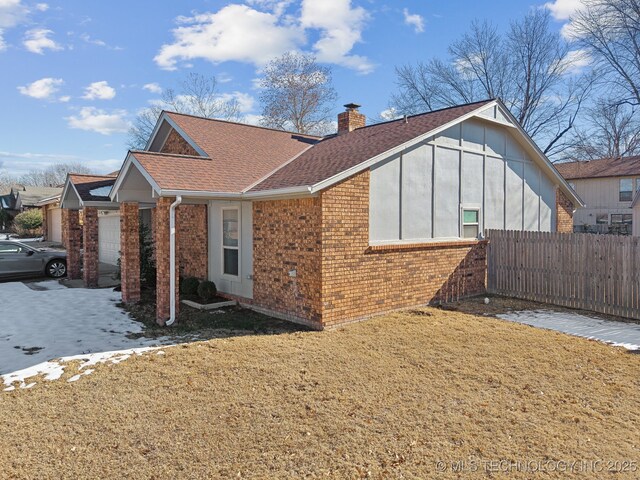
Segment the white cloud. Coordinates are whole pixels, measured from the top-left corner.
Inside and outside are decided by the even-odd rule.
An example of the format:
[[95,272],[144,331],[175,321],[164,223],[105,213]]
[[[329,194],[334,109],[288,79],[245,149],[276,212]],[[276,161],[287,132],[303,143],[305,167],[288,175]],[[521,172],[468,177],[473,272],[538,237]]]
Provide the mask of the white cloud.
[[123,110],[115,110],[110,113],[103,110],[92,107],[82,107],[77,115],[68,117],[66,119],[70,128],[96,132],[104,135],[108,135],[116,133],[124,133],[129,129],[130,123],[126,120],[127,112]]
[[369,73],[374,70],[374,65],[364,56],[349,54],[355,44],[362,41],[362,32],[369,15],[363,7],[351,7],[351,0],[324,0],[320,2],[316,0],[303,0],[300,22],[303,27],[319,29],[322,37],[312,46],[319,61],[327,63],[333,63],[354,69],[361,73]]
[[48,10],[49,9],[49,5],[46,3],[39,3],[35,5],[35,8],[39,11],[44,12]]
[[12,152],[0,151],[0,166],[8,172],[17,176],[27,173],[34,170],[40,170],[57,163],[81,162],[86,166],[98,172],[108,173],[118,169],[122,163],[122,159],[89,159],[75,155],[52,153]]
[[569,20],[571,16],[575,14],[582,6],[582,0],[555,0],[552,2],[548,2],[544,4],[544,7],[549,10],[553,18],[560,21]]
[[106,49],[118,51],[123,50],[123,48],[118,46],[112,46],[106,43],[105,41],[91,37],[88,33],[83,33],[79,35],[80,39],[86,43],[106,48]]
[[113,99],[116,95],[116,91],[113,87],[109,86],[107,81],[97,81],[99,82],[94,82],[85,88],[85,93],[82,98],[89,100],[93,100],[97,99],[104,100],[108,100]]
[[297,27],[281,25],[278,17],[274,14],[255,10],[246,5],[231,4],[214,13],[199,14],[192,17],[178,17],[180,26],[173,30],[174,42],[163,45],[154,60],[162,69],[175,70],[178,61],[187,61],[199,58],[215,63],[233,60],[257,64],[263,64],[273,57],[293,49],[304,40],[304,33]]
[[583,0],[553,0],[555,1],[545,3],[544,6],[551,14],[554,19],[565,22],[561,28],[561,36],[569,41],[575,37],[574,29],[571,20],[579,11],[585,7]]
[[25,18],[28,12],[27,7],[22,4],[20,0],[0,0],[0,28],[10,28],[15,26]]
[[380,118],[385,121],[388,121],[397,119],[401,117],[399,113],[396,108],[392,107],[389,108],[384,110],[380,112]]
[[3,29],[0,29],[0,52],[4,51],[7,47],[3,37]]
[[158,94],[162,93],[162,89],[160,85],[157,83],[148,83],[142,86],[143,89],[155,94]]
[[584,68],[588,66],[592,63],[592,59],[588,52],[585,50],[578,49],[580,50],[575,50],[569,51],[561,63],[567,68],[565,73],[570,74],[576,74],[581,72]]
[[61,46],[48,36],[54,33],[53,31],[46,29],[31,29],[26,32],[23,44],[28,51],[38,54],[44,54],[44,50],[48,49],[54,51],[62,50]]
[[407,8],[403,9],[404,20],[405,24],[413,27],[416,33],[420,33],[424,32],[424,19],[421,15],[417,14],[410,14]]
[[238,103],[238,109],[240,113],[246,113],[250,112],[254,109],[255,103],[255,98],[249,94],[237,91],[230,93],[224,93],[219,96],[220,100],[226,102],[234,100]]
[[71,100],[71,96],[67,96],[69,95],[65,96],[60,96],[58,100],[63,103],[66,103],[70,101]]
[[23,95],[38,99],[50,99],[55,93],[59,91],[59,87],[63,85],[64,83],[63,79],[47,77],[48,78],[43,78],[26,85],[17,87],[18,91]]
[[216,64],[227,61],[237,61],[256,64],[259,68],[273,58],[286,52],[303,49],[307,41],[308,31],[317,31],[320,37],[311,47],[320,62],[342,65],[367,74],[375,67],[366,57],[350,54],[353,47],[362,40],[362,31],[370,15],[361,7],[353,7],[350,0],[302,0],[299,18],[286,12],[292,0],[247,0],[250,5],[230,4],[214,13],[199,14],[189,17],[178,17],[179,26],[173,30],[174,42],[163,45],[154,60],[162,69],[175,70],[179,62],[186,62],[196,59],[204,59]]

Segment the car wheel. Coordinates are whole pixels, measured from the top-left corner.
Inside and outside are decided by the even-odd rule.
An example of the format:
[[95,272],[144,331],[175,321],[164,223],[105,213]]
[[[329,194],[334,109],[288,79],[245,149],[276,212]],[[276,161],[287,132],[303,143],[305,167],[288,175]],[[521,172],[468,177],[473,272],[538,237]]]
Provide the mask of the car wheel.
[[62,260],[53,260],[47,264],[46,271],[47,275],[53,278],[60,278],[66,275],[66,263]]

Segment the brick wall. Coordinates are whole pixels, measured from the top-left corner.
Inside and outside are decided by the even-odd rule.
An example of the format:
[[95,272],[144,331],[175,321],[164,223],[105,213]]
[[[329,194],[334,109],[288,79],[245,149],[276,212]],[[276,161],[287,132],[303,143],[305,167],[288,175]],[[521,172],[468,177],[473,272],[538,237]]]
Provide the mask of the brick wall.
[[[319,198],[254,202],[254,302],[257,306],[289,316],[295,320],[303,319],[315,326],[331,326],[360,319],[383,312],[484,292],[486,283],[486,242],[471,241],[462,243],[445,242],[427,245],[422,244],[369,247],[369,171],[351,178],[323,192]],[[288,271],[296,269],[297,277],[290,277]]]
[[322,322],[325,327],[401,308],[415,306],[482,292],[485,290],[486,268],[486,243],[473,241],[462,244],[442,243],[427,246],[420,244],[383,247],[369,247],[369,172],[365,171],[329,189],[322,193]]
[[82,228],[80,222],[80,214],[78,210],[62,209],[62,232],[63,244],[67,252],[67,277],[70,279],[77,279],[81,278],[81,263],[80,252],[82,248]]
[[[320,198],[312,198],[253,202],[254,236],[253,243],[254,303],[259,306],[279,313],[296,321],[305,321],[320,327],[321,307],[321,244],[321,211]],[[295,270],[295,277],[288,275],[291,270]]]
[[99,274],[99,250],[98,227],[98,212],[96,207],[84,207],[83,212],[83,278],[86,287],[97,287]]
[[49,240],[49,234],[48,215],[49,205],[44,205],[41,207],[42,221],[42,233],[43,237],[45,240]]
[[174,154],[185,155],[198,156],[198,154],[195,150],[176,130],[172,129],[167,138],[162,148],[161,153],[170,153]]
[[176,215],[177,236],[179,245],[178,252],[178,259],[180,274],[183,277],[195,277],[201,279],[208,279],[208,234],[207,205],[186,205],[182,204],[177,208]]
[[560,189],[556,189],[556,194],[557,227],[557,232],[562,233],[573,233],[573,213],[574,207],[570,200],[568,199]]
[[120,204],[120,221],[121,283],[122,299],[124,303],[134,303],[140,301],[140,253],[139,230],[139,208],[137,202],[124,202]]

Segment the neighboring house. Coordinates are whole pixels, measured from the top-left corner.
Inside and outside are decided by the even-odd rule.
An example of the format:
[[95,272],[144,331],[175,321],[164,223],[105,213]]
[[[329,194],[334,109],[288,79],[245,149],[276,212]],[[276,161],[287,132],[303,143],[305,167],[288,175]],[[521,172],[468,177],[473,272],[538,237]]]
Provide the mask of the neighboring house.
[[12,224],[13,219],[19,212],[16,206],[16,196],[12,188],[9,191],[1,195],[0,196],[0,232],[8,232]]
[[[90,206],[96,209],[97,219],[97,237],[94,242],[97,249],[97,257],[99,262],[116,265],[120,256],[120,223],[119,206],[111,201],[109,193],[116,179],[117,173],[104,176],[84,174],[68,174],[62,195],[66,207],[63,211],[62,224],[68,223],[68,209],[80,210]],[[84,217],[79,217],[79,227],[84,224]],[[62,241],[67,246],[66,236]]]
[[605,159],[560,163],[555,166],[584,202],[585,206],[577,209],[574,215],[574,227],[576,231],[584,232],[601,233],[631,234],[634,227],[632,211],[632,202],[636,193],[640,187],[640,156],[634,156],[612,159]]
[[[11,222],[6,222],[7,216],[12,220],[16,215],[28,209],[37,208],[41,206],[40,202],[45,199],[59,196],[62,191],[62,187],[40,187],[16,185],[10,188],[9,192],[0,196],[0,231],[9,229]],[[44,217],[43,223],[47,221]],[[6,215],[2,213],[2,211],[6,212]]]
[[42,210],[43,223],[42,227],[43,237],[45,241],[62,243],[62,210],[60,207],[60,202],[61,194],[57,194],[49,197],[44,198],[38,201],[37,204]]
[[[573,210],[583,203],[499,100],[487,100],[365,127],[365,118],[352,103],[338,118],[338,134],[322,138],[163,111],[145,151],[130,151],[108,196],[119,207],[123,302],[134,302],[140,299],[139,234],[140,210],[150,210],[157,267],[157,318],[161,324],[172,316],[178,289],[177,274],[214,280],[220,292],[256,310],[320,328],[353,321],[379,313],[484,292],[486,272],[486,229],[549,231],[571,231]],[[63,208],[69,208],[70,231],[79,230],[77,208],[84,211],[84,271],[94,271],[97,256],[94,252],[98,228],[97,207],[75,201],[68,185],[62,199]],[[75,234],[69,240],[70,248],[80,248]]]

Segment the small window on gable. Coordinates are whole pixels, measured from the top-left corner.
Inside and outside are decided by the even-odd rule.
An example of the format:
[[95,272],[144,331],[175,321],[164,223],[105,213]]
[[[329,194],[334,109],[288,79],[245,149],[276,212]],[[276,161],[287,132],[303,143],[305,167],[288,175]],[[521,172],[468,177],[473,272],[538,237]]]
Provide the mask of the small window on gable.
[[223,226],[222,224],[223,240],[222,244],[223,266],[223,274],[234,276],[239,276],[239,209],[235,208],[231,209],[223,209],[222,214]]
[[632,201],[633,191],[633,179],[626,178],[624,179],[620,179],[619,186],[619,202],[627,202]]
[[640,178],[636,178],[635,180],[636,184],[636,191],[640,190]]
[[480,225],[480,213],[479,209],[475,208],[463,208],[462,215],[462,238],[472,238],[474,239],[479,237],[480,229],[479,231]]

